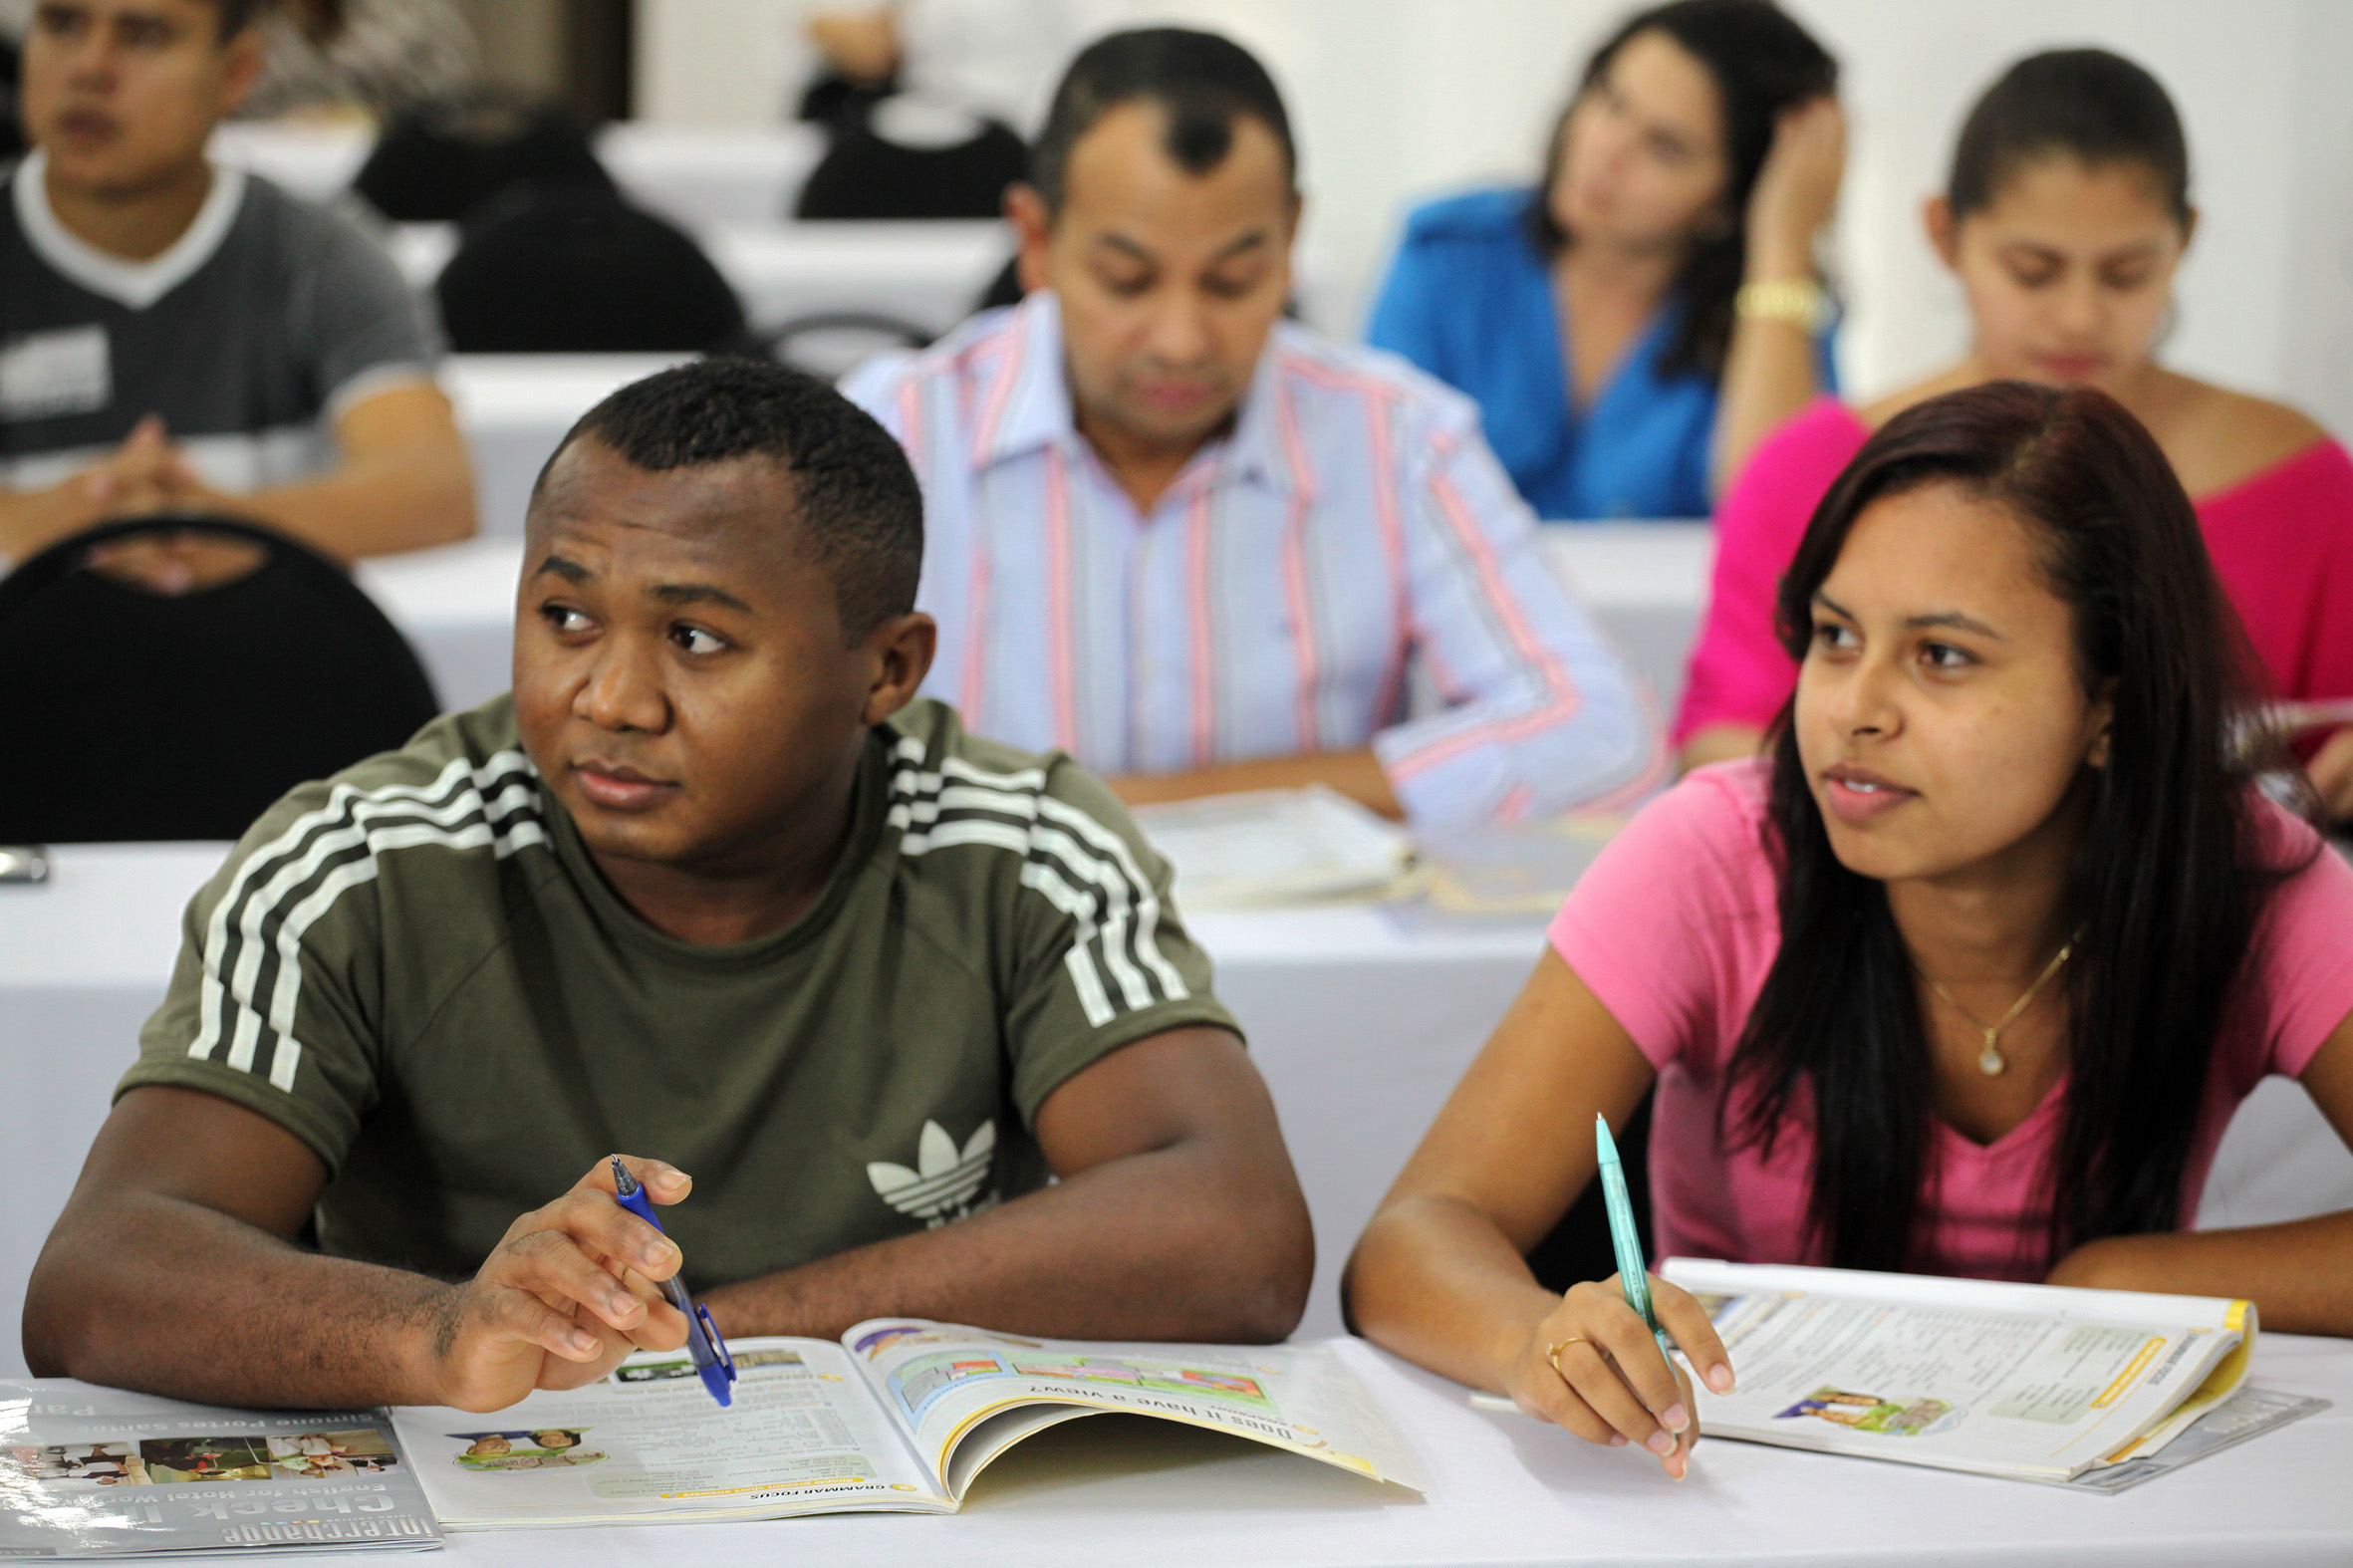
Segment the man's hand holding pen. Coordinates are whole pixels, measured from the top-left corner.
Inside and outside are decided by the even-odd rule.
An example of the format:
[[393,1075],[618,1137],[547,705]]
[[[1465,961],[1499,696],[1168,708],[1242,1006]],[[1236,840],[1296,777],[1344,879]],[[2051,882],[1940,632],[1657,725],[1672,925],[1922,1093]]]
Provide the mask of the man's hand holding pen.
[[[610,1164],[600,1160],[564,1196],[517,1219],[471,1281],[449,1287],[435,1299],[426,1327],[433,1401],[459,1409],[484,1413],[506,1408],[536,1389],[569,1389],[600,1379],[634,1349],[675,1350],[687,1341],[687,1324],[660,1287],[683,1263],[677,1244],[619,1203]],[[659,1161],[621,1157],[655,1204],[677,1203],[689,1193],[690,1177]]]

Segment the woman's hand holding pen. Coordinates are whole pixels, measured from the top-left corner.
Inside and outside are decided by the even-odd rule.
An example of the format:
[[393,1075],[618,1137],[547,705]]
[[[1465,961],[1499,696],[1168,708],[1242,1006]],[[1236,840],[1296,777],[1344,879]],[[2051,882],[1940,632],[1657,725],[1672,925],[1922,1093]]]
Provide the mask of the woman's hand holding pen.
[[[1595,1443],[1642,1446],[1657,1455],[1671,1478],[1684,1479],[1699,1433],[1690,1383],[1683,1370],[1663,1354],[1649,1327],[1628,1305],[1616,1275],[1607,1281],[1579,1283],[1566,1293],[1555,1310],[1540,1321],[1512,1361],[1507,1391],[1521,1410]],[[1649,1286],[1658,1320],[1716,1393],[1729,1393],[1734,1383],[1729,1360],[1706,1314],[1695,1297],[1652,1275]]]
[[[675,1350],[686,1340],[686,1321],[665,1299],[658,1283],[675,1273],[683,1259],[674,1242],[617,1202],[610,1167],[601,1160],[573,1188],[554,1201],[517,1219],[473,1279],[444,1291],[428,1326],[435,1402],[470,1412],[502,1410],[536,1389],[574,1388],[601,1378],[634,1349]],[[685,1175],[657,1161],[622,1157],[657,1205],[683,1200],[692,1184]]]

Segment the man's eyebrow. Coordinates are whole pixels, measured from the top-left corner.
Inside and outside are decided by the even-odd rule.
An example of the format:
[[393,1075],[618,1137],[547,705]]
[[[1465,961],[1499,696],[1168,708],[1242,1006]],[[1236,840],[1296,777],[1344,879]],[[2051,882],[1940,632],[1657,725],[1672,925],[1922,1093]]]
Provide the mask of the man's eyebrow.
[[1158,258],[1142,244],[1121,234],[1109,232],[1097,235],[1094,244],[1115,250],[1137,261],[1150,265],[1157,265]]
[[553,574],[575,584],[580,584],[592,580],[594,574],[584,566],[558,555],[549,554],[537,569],[533,576]]
[[1271,242],[1269,232],[1264,229],[1257,229],[1241,236],[1224,247],[1211,258],[1212,266],[1265,247]]
[[[1208,265],[1214,266],[1268,246],[1271,242],[1270,230],[1259,228],[1246,233],[1229,242],[1209,258]],[[1139,242],[1115,232],[1099,234],[1094,243],[1113,250],[1146,265],[1160,265],[1160,258]]]
[[713,585],[688,583],[657,586],[652,592],[653,597],[665,604],[675,606],[699,603],[716,604],[747,615],[757,614],[752,607],[738,597]]

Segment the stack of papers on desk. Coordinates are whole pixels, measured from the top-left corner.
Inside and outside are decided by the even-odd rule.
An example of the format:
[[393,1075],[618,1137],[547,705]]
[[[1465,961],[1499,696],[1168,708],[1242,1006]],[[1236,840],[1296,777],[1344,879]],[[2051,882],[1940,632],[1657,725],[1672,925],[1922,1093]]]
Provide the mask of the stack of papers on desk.
[[384,1410],[332,1412],[244,1411],[195,1405],[76,1383],[0,1383],[0,1557],[100,1558],[183,1554],[249,1553],[278,1546],[312,1552],[437,1549],[442,1538]]
[[1176,867],[1177,899],[1187,911],[1242,908],[1378,896],[1397,885],[1412,862],[1413,844],[1406,832],[1344,795],[1318,784],[1303,789],[1252,791],[1137,808],[1132,815],[1148,839]]

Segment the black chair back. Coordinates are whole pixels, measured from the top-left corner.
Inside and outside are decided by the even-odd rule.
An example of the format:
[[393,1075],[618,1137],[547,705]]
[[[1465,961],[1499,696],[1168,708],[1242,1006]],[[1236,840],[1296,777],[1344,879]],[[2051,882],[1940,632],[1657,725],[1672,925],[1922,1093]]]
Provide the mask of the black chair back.
[[433,285],[450,345],[461,353],[632,353],[739,351],[746,345],[746,318],[733,290],[691,237],[610,192],[522,187],[470,218],[458,249]]
[[10,38],[0,37],[0,162],[16,159],[28,150],[20,114],[20,80],[21,58],[19,46]]
[[[7,671],[12,760],[0,773],[0,842],[43,843],[236,838],[287,789],[403,743],[439,709],[417,656],[379,608],[334,564],[270,530],[222,517],[173,517],[107,524],[53,545],[0,581],[0,668]],[[146,532],[179,528],[250,541],[265,552],[258,569],[217,587],[177,597],[144,592],[89,569],[92,547]]]
[[516,187],[616,189],[581,127],[562,111],[496,87],[481,87],[453,97],[424,102],[402,113],[386,128],[354,182],[356,190],[388,218],[397,222],[441,222],[461,220],[490,199]]
[[1028,150],[1020,137],[1001,124],[985,121],[970,139],[945,146],[911,146],[884,138],[863,116],[837,124],[828,151],[809,175],[796,200],[793,216],[804,220],[837,220],[993,218],[1001,216],[1004,188],[1027,174]]

